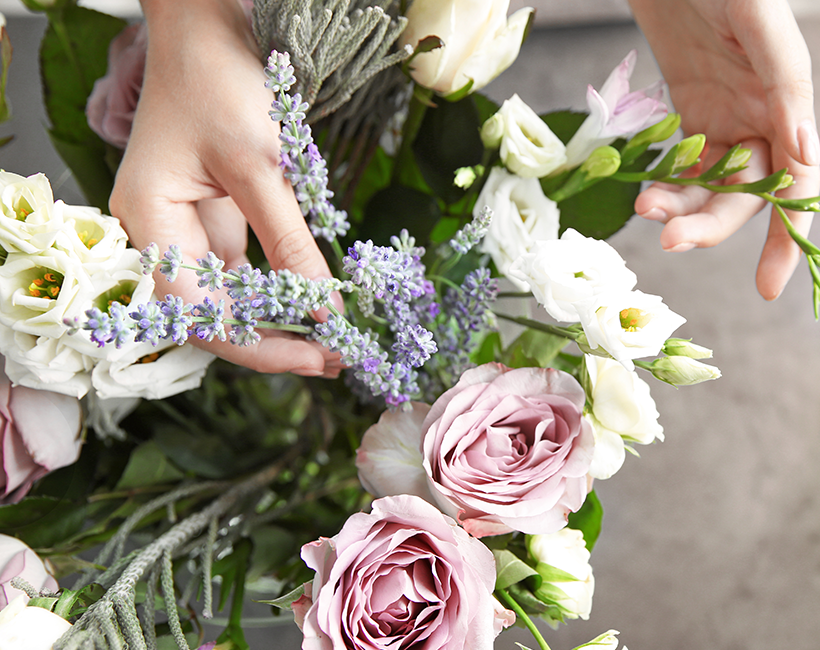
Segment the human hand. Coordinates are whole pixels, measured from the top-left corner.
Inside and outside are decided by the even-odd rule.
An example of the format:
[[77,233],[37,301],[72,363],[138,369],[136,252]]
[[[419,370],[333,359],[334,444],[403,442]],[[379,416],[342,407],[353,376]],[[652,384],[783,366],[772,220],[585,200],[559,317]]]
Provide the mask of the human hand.
[[[724,181],[728,184],[756,180],[787,166],[796,183],[778,195],[791,198],[817,197],[820,186],[820,147],[815,122],[810,55],[786,0],[629,0],[636,18],[651,46],[667,83],[675,110],[681,114],[684,134],[705,133],[708,147],[702,166],[708,168],[738,142],[754,151],[749,168]],[[656,183],[639,195],[634,208],[640,216],[666,223],[660,237],[663,250],[681,252],[695,247],[712,247],[730,236],[764,206],[764,200],[748,195],[716,194],[697,186],[673,186]],[[757,289],[766,300],[773,300],[781,293],[798,262],[800,253],[777,215],[773,214],[756,275]],[[811,224],[811,213],[788,213],[797,229],[806,236]]]
[[[131,134],[110,201],[111,213],[120,218],[133,244],[141,248],[153,241],[163,250],[176,243],[189,263],[211,250],[225,262],[228,269],[246,262],[247,224],[253,228],[273,269],[287,268],[311,278],[330,277],[330,272],[304,220],[293,193],[279,166],[278,126],[268,116],[273,94],[264,87],[265,78],[245,16],[234,0],[142,0],[150,35],[144,80]],[[278,332],[247,348],[213,340],[206,349],[228,360],[260,371],[335,376],[340,369],[338,358],[316,343]],[[173,293],[192,303],[201,302],[203,291],[196,286],[196,279],[181,274],[173,285],[157,274],[157,294]]]

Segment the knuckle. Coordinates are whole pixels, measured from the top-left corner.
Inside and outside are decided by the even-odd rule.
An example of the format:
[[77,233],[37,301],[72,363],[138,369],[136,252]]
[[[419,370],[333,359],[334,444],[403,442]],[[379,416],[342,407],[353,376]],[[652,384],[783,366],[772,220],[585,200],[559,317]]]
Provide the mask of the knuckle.
[[296,226],[283,231],[278,231],[268,247],[268,259],[275,270],[286,268],[296,271],[304,269],[309,271],[317,251],[316,246],[305,227]]

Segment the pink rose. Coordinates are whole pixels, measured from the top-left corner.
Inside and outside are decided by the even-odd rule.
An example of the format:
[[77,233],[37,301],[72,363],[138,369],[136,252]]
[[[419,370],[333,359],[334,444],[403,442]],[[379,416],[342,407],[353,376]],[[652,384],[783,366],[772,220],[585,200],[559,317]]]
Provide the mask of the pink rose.
[[[565,527],[568,514],[581,508],[589,489],[588,475],[595,443],[591,425],[582,415],[585,399],[583,388],[571,375],[552,369],[528,368],[510,369],[498,364],[487,364],[464,373],[458,383],[430,407],[414,403],[412,411],[385,416],[366,432],[356,460],[364,487],[381,496],[407,491],[432,500],[447,514],[457,518],[467,531],[477,537],[519,531],[529,534],[550,534]],[[428,491],[412,487],[419,485],[419,473],[426,474]],[[429,409],[419,427],[425,409]]]
[[121,149],[125,148],[130,134],[134,116],[142,87],[146,58],[148,33],[145,23],[137,23],[127,27],[110,42],[107,73],[96,81],[86,105],[86,115],[90,128],[105,141]]
[[11,586],[11,580],[16,577],[24,579],[39,591],[47,590],[55,593],[59,588],[58,583],[48,572],[40,558],[24,543],[16,538],[0,534],[0,611],[4,608],[15,598],[25,593]]
[[427,650],[491,650],[497,633],[514,621],[514,615],[499,604],[492,595],[496,578],[494,556],[483,544],[471,537],[452,520],[418,497],[405,495],[375,500],[371,514],[354,514],[347,521],[338,535],[307,544],[302,549],[302,559],[317,573],[306,595],[311,601],[302,625],[304,650],[404,650],[423,647]]
[[13,387],[4,372],[0,371],[0,482],[0,504],[18,502],[28,491],[34,482],[52,470],[69,465],[77,460],[80,450],[81,409],[77,398],[48,391],[37,390],[21,386]]

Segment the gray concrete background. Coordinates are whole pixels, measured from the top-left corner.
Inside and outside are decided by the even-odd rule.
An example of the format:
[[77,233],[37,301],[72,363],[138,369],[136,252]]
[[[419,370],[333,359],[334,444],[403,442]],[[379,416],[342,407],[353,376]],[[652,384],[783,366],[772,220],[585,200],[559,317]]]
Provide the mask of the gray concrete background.
[[[715,362],[725,374],[719,381],[679,390],[650,381],[666,433],[666,442],[641,449],[641,459],[629,457],[620,473],[596,486],[605,508],[604,531],[592,559],[597,584],[591,620],[569,623],[546,637],[554,650],[568,650],[610,628],[620,629],[622,642],[634,650],[817,648],[820,631],[820,475],[820,404],[817,381],[820,364],[820,328],[811,315],[811,288],[807,271],[802,265],[782,296],[774,303],[763,302],[754,288],[754,271],[765,234],[767,217],[760,215],[720,247],[681,254],[664,254],[658,243],[660,225],[635,219],[611,241],[639,277],[638,289],[662,295],[669,306],[689,319],[679,333],[715,350]],[[514,66],[489,88],[498,101],[516,92],[536,109],[583,108],[586,82],[600,86],[612,67],[633,47],[640,52],[633,85],[640,88],[659,76],[646,43],[633,24],[534,31]],[[35,54],[43,24],[37,19],[11,19],[8,28],[16,50],[8,89],[15,109],[14,121],[0,127],[0,135],[16,133],[16,141],[0,151],[0,166],[24,175],[44,170],[56,185],[66,171],[45,137]],[[298,648],[298,630],[287,628],[248,630],[253,650]],[[808,16],[800,21],[815,61],[820,60],[820,18]],[[515,640],[534,647],[529,634],[515,629],[504,633],[495,644],[499,650],[515,650]],[[56,192],[69,203],[82,201],[69,178]]]

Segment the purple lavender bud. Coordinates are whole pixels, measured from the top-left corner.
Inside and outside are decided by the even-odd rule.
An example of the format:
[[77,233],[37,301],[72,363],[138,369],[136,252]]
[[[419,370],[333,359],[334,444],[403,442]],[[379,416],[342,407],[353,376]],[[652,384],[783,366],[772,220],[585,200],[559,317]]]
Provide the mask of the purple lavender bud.
[[177,276],[183,260],[179,246],[175,244],[172,244],[159,262],[160,271],[164,274],[169,282],[174,282]]
[[228,295],[235,300],[252,296],[262,290],[265,285],[265,279],[260,270],[246,263],[238,267],[237,271],[224,273],[223,281],[224,285],[228,290]]
[[143,267],[143,274],[150,275],[160,263],[158,244],[151,242],[141,253],[140,262]]
[[135,321],[135,328],[136,332],[135,339],[138,342],[148,341],[155,345],[162,339],[166,337],[165,322],[165,317],[158,302],[138,305],[136,311],[129,314],[131,318]]
[[198,286],[203,287],[207,286],[210,291],[215,291],[219,289],[223,286],[223,275],[221,270],[224,265],[224,261],[220,260],[214,253],[209,251],[205,258],[197,258],[200,269],[196,271],[196,275],[199,277]]
[[130,342],[134,339],[133,321],[128,314],[127,307],[115,300],[109,307],[109,312],[111,328],[110,341],[115,343],[115,347],[119,349],[125,344]]
[[195,306],[195,316],[211,319],[206,322],[195,322],[193,326],[193,332],[199,339],[211,342],[215,337],[222,341],[226,341],[227,335],[224,326],[224,299],[215,304],[211,298],[207,296],[203,299],[203,303]]
[[82,324],[82,329],[90,331],[90,339],[96,343],[98,347],[102,347],[110,341],[112,332],[112,326],[110,316],[98,308],[95,307],[85,311],[86,318],[86,322]]
[[421,367],[437,350],[437,346],[433,338],[433,333],[418,324],[397,332],[395,342],[392,348],[397,354],[397,363],[405,363],[412,367]]
[[307,103],[303,103],[301,95],[297,92],[292,96],[283,91],[277,99],[273,100],[272,109],[269,114],[273,120],[278,122],[282,121],[293,122],[304,120],[309,106]]
[[170,336],[173,341],[179,345],[184,344],[188,337],[188,329],[194,323],[188,314],[194,306],[190,304],[185,304],[182,298],[169,295],[166,296],[165,302],[158,302],[161,311],[165,317],[165,322],[166,336]]
[[279,93],[280,91],[287,92],[296,81],[294,74],[294,69],[290,62],[290,56],[288,52],[280,53],[274,50],[270,53],[265,71],[268,78],[265,85],[275,93]]
[[458,231],[449,243],[450,247],[457,252],[463,255],[478,244],[486,234],[494,212],[486,205],[464,228]]

